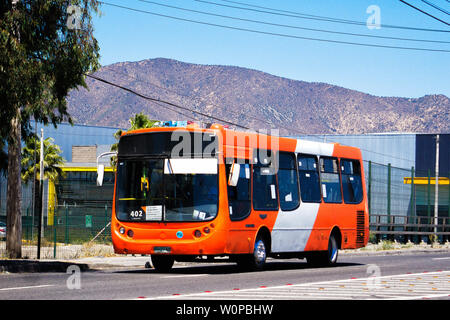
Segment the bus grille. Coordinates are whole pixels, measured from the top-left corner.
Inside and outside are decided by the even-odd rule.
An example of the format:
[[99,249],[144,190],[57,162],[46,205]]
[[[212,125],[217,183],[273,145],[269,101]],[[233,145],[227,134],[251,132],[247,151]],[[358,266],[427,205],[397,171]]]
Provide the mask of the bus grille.
[[356,246],[357,248],[362,247],[364,246],[365,232],[365,216],[364,211],[357,211],[356,232]]

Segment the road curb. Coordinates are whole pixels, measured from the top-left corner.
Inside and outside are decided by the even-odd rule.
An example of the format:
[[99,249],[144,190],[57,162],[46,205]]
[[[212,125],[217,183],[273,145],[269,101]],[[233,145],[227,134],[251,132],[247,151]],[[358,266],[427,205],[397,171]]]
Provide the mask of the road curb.
[[9,259],[7,260],[0,260],[0,272],[23,273],[30,272],[28,273],[53,272],[66,272],[69,266],[74,265],[78,266],[80,269],[80,271],[85,271],[90,270],[89,264],[71,262],[53,261],[28,260],[14,259]]

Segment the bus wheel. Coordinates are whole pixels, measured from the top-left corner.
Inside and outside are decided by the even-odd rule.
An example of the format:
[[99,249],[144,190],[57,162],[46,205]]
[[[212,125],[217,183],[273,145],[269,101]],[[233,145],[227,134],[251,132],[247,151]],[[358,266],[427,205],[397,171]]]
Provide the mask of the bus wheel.
[[308,253],[307,260],[308,264],[317,267],[332,266],[336,265],[338,256],[338,244],[333,233],[330,237],[328,245],[328,250],[324,251]]
[[328,246],[327,257],[327,265],[333,266],[336,265],[338,256],[338,244],[336,239],[334,235],[332,234],[330,237]]
[[174,263],[174,259],[172,256],[162,255],[151,255],[151,258],[152,264],[156,271],[161,272],[166,272],[170,271]]
[[267,247],[265,242],[263,238],[258,237],[255,242],[253,254],[240,256],[237,261],[239,268],[249,270],[262,270],[265,264],[267,256]]

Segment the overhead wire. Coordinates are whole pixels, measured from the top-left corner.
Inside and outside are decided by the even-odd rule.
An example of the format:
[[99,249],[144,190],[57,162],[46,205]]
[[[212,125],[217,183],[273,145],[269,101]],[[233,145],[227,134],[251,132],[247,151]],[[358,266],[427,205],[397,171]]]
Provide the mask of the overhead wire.
[[[155,100],[152,97],[152,99],[150,102],[155,104],[161,107],[167,108],[168,109],[191,120],[199,120],[199,119],[188,115],[177,110],[167,105],[163,105],[159,102]],[[113,72],[122,74],[128,77],[132,77],[131,76],[122,72],[116,70]],[[93,78],[94,80],[98,80],[101,81],[99,79],[95,79],[92,77],[86,74],[86,76]],[[152,84],[153,85],[159,88],[163,89],[165,88]],[[142,81],[134,77],[133,78],[139,81]],[[133,94],[135,93],[134,91]]]
[[250,4],[236,1],[222,0],[220,1],[230,3],[241,5],[243,5],[249,7],[257,8],[261,9],[265,9],[277,12],[286,13],[291,14],[296,16],[294,17],[308,17],[320,19],[320,21],[339,22],[351,24],[362,25],[366,24],[364,22],[352,20],[323,16],[308,14],[302,12],[298,12],[273,8],[257,5]]
[[[223,108],[223,107],[208,101],[205,101],[201,98],[191,96],[182,94],[174,90],[160,86],[152,82],[138,78],[136,76],[116,70],[113,70],[115,74],[119,73],[129,78],[132,78],[137,81],[148,84],[155,87],[175,94],[181,97],[183,97],[191,100],[195,100],[203,103],[207,103],[217,108]],[[268,124],[271,126],[275,126],[275,124],[265,119],[259,118],[243,112],[236,112],[232,110],[228,110],[226,111],[236,115],[241,116],[261,122]],[[289,127],[279,126],[280,127],[292,131],[294,131],[300,134],[306,134],[306,133]]]
[[421,1],[432,7],[448,15],[450,15],[450,11],[449,13],[447,10],[443,9],[440,7],[428,1],[424,0]]
[[206,117],[231,125],[245,129],[249,129],[248,127],[229,121],[220,118],[198,111],[187,108],[165,100],[149,97],[134,90],[112,82],[97,76],[90,74],[85,74],[85,76],[110,85],[121,89],[138,96],[142,98],[150,101],[162,103],[171,106],[184,110],[199,114]]
[[398,0],[401,2],[405,4],[422,13],[428,16],[449,26],[450,26],[450,23],[447,23],[447,22],[440,19],[421,9],[403,0]]
[[308,37],[294,35],[288,34],[265,31],[219,24],[178,17],[149,11],[110,3],[103,1],[97,1],[101,4],[119,8],[131,11],[143,13],[147,14],[191,23],[211,26],[233,30],[266,35],[295,39],[316,41],[326,43],[331,43],[351,45],[356,46],[371,47],[391,49],[395,49],[415,51],[438,52],[450,53],[450,50],[444,49],[425,48],[413,47],[408,47],[388,45],[364,43],[348,41],[344,41],[328,39]]
[[[264,8],[272,11],[247,8],[238,6],[230,5],[223,4],[211,1],[203,0],[194,0],[194,1],[208,4],[218,6],[232,8],[242,10],[268,14],[288,17],[321,21],[345,24],[351,24],[355,25],[366,26],[366,22],[357,21],[334,18],[322,16],[312,15],[296,12],[275,9],[273,8],[264,7],[233,1],[225,1],[235,3],[255,8]],[[450,32],[450,30],[438,29],[421,28],[417,27],[382,24],[381,23],[380,27],[385,28],[389,28],[409,30],[419,31],[434,32],[442,32],[446,33]],[[290,12],[288,13],[282,13],[284,12]]]
[[[245,129],[250,130],[250,128],[236,123],[213,116],[197,111],[192,110],[188,108],[180,106],[170,102],[154,98],[149,97],[126,87],[117,84],[102,78],[88,74],[85,74],[86,76],[104,83],[118,88],[124,90],[128,92],[136,95],[144,99],[149,100],[154,102],[158,102],[166,104],[189,111],[200,114],[206,117],[225,123],[238,127]],[[390,155],[363,148],[358,148],[363,151],[371,153],[390,157],[395,159],[407,161],[411,161],[411,160]],[[302,136],[307,137],[313,138],[319,140],[324,140],[317,135],[312,134],[300,133]],[[291,131],[297,131],[296,129],[280,125],[280,127],[287,129]],[[338,141],[331,140],[330,142],[338,143],[346,145]]]
[[[267,120],[252,116],[248,114],[241,113],[235,112],[231,110],[226,110],[229,112],[265,123],[273,126],[277,125],[278,127],[286,130],[289,132],[295,132],[300,135],[304,137],[309,137],[318,140],[323,140],[324,136],[326,140],[329,135],[325,135],[309,134],[292,127],[287,126],[280,123],[275,124]],[[114,73],[117,74],[121,74],[127,77],[132,78],[139,82],[149,84],[163,90],[165,90],[188,99],[204,102],[202,99],[181,94],[176,91],[157,85],[149,81],[138,78],[132,75],[128,74],[115,70]],[[376,154],[381,155],[387,156],[386,154],[380,153],[362,148],[362,150]],[[365,139],[370,138],[365,136],[359,136],[355,139]],[[411,161],[408,159],[401,158],[393,156],[392,157],[400,160]],[[216,104],[209,103],[217,108],[224,108]],[[387,137],[381,136],[376,139],[388,139]],[[334,142],[339,142],[334,140],[328,140]]]
[[386,36],[363,34],[359,33],[345,32],[324,29],[312,28],[291,25],[275,23],[264,21],[237,17],[233,16],[225,15],[197,10],[159,3],[154,1],[144,0],[137,0],[141,2],[155,5],[179,10],[188,12],[197,13],[205,15],[229,19],[260,24],[278,27],[282,27],[287,28],[326,33],[363,37],[383,39],[422,42],[437,43],[450,44],[450,41],[445,41],[424,39],[420,39],[397,37]]

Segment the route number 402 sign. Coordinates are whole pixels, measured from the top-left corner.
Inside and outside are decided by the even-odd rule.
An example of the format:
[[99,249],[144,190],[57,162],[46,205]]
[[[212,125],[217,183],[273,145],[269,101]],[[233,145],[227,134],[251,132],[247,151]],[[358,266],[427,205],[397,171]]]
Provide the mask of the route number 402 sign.
[[162,207],[161,205],[158,205],[154,206],[146,206],[145,209],[132,210],[129,214],[129,216],[130,220],[139,221],[158,221],[162,220]]

